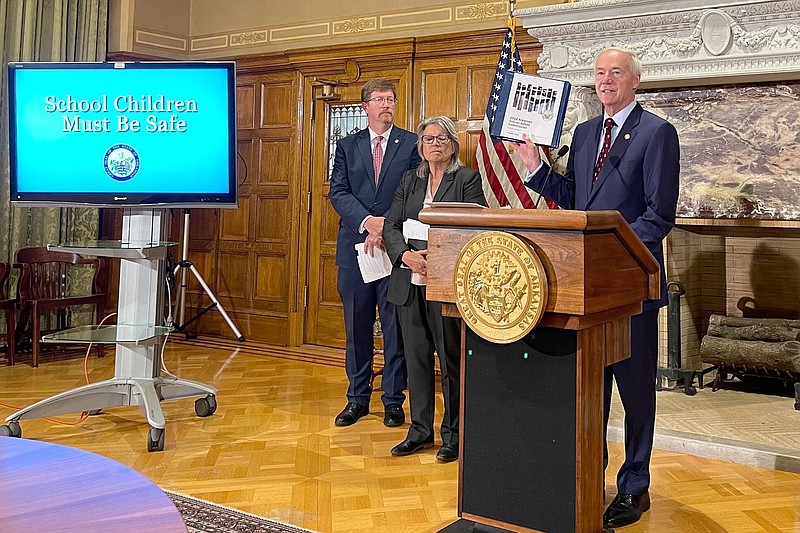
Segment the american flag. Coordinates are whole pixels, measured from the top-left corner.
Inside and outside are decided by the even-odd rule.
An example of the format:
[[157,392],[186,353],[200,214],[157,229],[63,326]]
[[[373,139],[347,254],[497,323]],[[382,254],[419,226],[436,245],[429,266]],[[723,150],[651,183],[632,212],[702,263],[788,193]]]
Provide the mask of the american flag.
[[[501,50],[489,99],[487,106],[476,152],[477,165],[482,177],[484,195],[489,207],[535,208],[539,195],[527,188],[523,183],[523,179],[527,172],[524,164],[519,156],[510,151],[503,141],[492,139],[489,133],[489,126],[494,119],[500,103],[500,94],[503,78],[509,70],[516,72],[523,72],[519,51],[515,41],[514,30],[516,23],[516,17],[510,17]],[[557,204],[549,200],[545,200],[549,208],[558,208]]]

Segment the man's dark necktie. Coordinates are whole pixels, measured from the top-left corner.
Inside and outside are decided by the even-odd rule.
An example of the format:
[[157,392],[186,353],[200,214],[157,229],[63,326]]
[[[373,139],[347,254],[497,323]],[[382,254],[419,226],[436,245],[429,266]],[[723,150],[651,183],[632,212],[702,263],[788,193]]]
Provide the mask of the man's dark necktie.
[[592,183],[595,183],[596,181],[610,149],[612,136],[612,128],[614,127],[615,123],[613,119],[609,117],[605,120],[604,125],[605,127],[602,147],[595,166],[594,170]]

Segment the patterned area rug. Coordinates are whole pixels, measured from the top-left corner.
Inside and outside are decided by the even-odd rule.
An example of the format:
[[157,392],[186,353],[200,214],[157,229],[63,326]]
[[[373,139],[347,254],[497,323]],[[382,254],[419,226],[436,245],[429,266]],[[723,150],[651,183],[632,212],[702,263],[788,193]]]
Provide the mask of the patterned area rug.
[[281,523],[210,502],[175,493],[164,491],[174,504],[182,516],[187,526],[189,533],[314,533],[309,530]]

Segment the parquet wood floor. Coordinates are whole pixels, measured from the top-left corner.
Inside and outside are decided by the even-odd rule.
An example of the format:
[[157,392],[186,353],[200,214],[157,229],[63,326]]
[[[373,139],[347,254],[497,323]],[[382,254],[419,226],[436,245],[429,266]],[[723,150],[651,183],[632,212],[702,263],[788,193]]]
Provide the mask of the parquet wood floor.
[[[377,392],[371,402],[374,413],[348,428],[335,428],[333,418],[345,403],[346,378],[329,350],[268,349],[247,344],[234,346],[208,340],[191,342],[170,340],[165,353],[168,369],[179,376],[216,385],[220,390],[216,415],[202,419],[195,416],[192,399],[163,403],[167,423],[165,452],[149,453],[145,449],[146,421],[137,407],[111,409],[71,427],[43,420],[22,420],[24,437],[63,444],[105,455],[139,471],[163,488],[320,532],[343,533],[413,533],[436,531],[456,519],[457,465],[435,463],[436,448],[405,458],[392,458],[388,450],[403,438],[408,427],[389,429],[382,425],[382,408]],[[800,475],[658,451],[653,459],[652,510],[638,523],[619,532],[800,532]],[[82,358],[45,360],[37,370],[23,363],[12,367],[0,366],[0,403],[22,406],[84,383]],[[90,380],[96,381],[113,376],[114,355],[99,359],[92,353],[88,362]],[[621,446],[613,444],[607,486],[612,498],[613,475],[623,456]],[[66,415],[62,419],[73,422],[78,416]],[[3,418],[13,411],[3,407]]]

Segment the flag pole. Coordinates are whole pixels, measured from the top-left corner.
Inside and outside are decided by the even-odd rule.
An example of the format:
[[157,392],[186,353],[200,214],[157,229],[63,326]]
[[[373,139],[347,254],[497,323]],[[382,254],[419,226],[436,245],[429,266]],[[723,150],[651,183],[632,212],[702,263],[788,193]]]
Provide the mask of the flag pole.
[[512,17],[514,16],[514,11],[516,0],[509,0],[509,16]]

